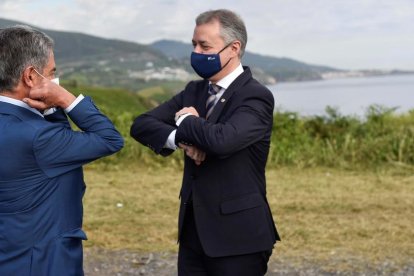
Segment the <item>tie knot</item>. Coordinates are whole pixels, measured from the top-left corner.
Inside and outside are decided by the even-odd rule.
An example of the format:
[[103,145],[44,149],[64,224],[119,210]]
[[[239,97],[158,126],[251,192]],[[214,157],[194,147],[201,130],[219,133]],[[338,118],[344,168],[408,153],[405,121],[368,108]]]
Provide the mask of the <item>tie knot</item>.
[[218,85],[214,84],[210,84],[209,87],[209,94],[211,95],[215,95],[220,91],[221,87]]

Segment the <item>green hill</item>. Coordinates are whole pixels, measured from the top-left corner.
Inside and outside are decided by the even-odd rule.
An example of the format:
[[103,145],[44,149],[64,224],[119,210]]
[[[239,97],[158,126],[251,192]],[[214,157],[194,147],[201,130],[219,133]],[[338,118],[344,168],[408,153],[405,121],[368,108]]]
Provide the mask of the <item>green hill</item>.
[[[246,51],[242,61],[244,65],[250,66],[256,74],[256,78],[266,79],[270,77],[280,81],[316,80],[321,78],[321,74],[327,72],[335,72],[340,70],[330,67],[309,64],[288,58],[281,58],[262,55]],[[160,40],[151,44],[152,47],[162,52],[167,56],[176,59],[180,59],[189,66],[189,56],[193,48],[191,44],[172,40]]]
[[131,92],[124,89],[119,89],[96,87],[83,86],[79,86],[75,87],[68,84],[63,83],[62,85],[71,92],[76,95],[82,94],[86,96],[90,96],[102,111],[114,120],[118,115],[125,113],[129,113],[136,116],[141,113],[147,110],[150,106],[149,101],[143,97]]
[[[153,85],[150,81],[187,81],[196,77],[189,63],[189,58],[192,48],[191,44],[168,40],[161,40],[148,45],[113,39],[106,39],[95,36],[74,32],[60,31],[38,28],[52,37],[55,42],[55,55],[62,78],[73,80],[80,84],[114,87],[122,87],[134,91]],[[336,71],[336,69],[328,67],[311,65],[292,59],[258,55],[247,51],[242,62],[250,66],[255,77],[261,81],[270,84],[279,81],[312,80],[321,78],[321,73],[329,71]],[[26,23],[0,18],[0,28]]]
[[[165,67],[181,67],[180,62],[172,60],[167,57],[159,51],[148,46],[132,42],[110,39],[106,39],[90,35],[80,33],[59,31],[44,29],[32,26],[44,32],[53,38],[55,42],[55,56],[61,78],[68,80],[75,80],[78,84],[117,87],[122,87],[134,91],[152,84],[148,82],[148,78],[143,74],[138,73],[146,70],[155,71],[160,70]],[[0,28],[17,25],[25,23],[0,18]]]

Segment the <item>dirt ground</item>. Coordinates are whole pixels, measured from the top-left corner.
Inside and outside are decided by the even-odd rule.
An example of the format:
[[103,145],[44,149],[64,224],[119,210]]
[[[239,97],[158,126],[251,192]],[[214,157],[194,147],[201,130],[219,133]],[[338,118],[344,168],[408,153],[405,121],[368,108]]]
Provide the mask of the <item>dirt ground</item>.
[[[107,276],[135,275],[158,276],[172,276],[177,275],[176,267],[177,257],[176,253],[141,253],[124,250],[107,250],[92,248],[85,249],[84,268],[86,276]],[[269,263],[268,276],[285,275],[385,275],[403,276],[414,275],[414,257],[412,263],[401,267],[391,262],[385,262],[377,264],[362,263],[360,260],[350,257],[346,259],[331,259],[324,263],[313,263],[311,259],[305,258],[291,260],[279,259],[273,255]]]

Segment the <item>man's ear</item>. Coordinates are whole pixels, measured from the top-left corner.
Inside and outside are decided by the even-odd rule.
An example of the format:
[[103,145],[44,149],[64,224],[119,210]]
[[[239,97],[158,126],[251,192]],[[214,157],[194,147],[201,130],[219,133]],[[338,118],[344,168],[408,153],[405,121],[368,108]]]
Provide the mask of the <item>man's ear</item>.
[[241,42],[237,40],[235,41],[231,44],[232,53],[233,51],[234,55],[235,56],[239,56],[241,49]]
[[34,87],[35,83],[35,79],[37,74],[32,66],[28,67],[23,71],[22,77],[22,81],[24,85],[29,87],[32,88]]

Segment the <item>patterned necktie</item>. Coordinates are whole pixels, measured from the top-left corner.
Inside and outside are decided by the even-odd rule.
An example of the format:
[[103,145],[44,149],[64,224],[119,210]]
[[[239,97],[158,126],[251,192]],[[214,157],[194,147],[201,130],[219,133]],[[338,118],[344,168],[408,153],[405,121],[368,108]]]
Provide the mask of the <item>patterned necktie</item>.
[[221,87],[215,84],[210,84],[209,86],[209,90],[208,92],[210,95],[207,100],[206,105],[206,118],[208,118],[211,114],[213,110],[215,104],[216,96],[217,98],[217,93],[220,91]]

